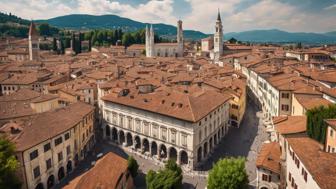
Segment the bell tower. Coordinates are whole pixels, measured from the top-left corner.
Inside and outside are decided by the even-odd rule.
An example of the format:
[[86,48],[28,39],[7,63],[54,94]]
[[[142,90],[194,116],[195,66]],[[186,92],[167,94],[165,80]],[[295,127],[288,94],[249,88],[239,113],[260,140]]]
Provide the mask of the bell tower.
[[223,53],[223,30],[221,18],[219,10],[218,9],[218,14],[216,22],[216,31],[214,35],[214,53],[218,55],[222,55]]
[[177,39],[178,49],[177,56],[178,56],[182,57],[184,52],[184,44],[183,33],[182,22],[180,19],[177,23]]
[[35,24],[32,22],[31,22],[29,30],[29,60],[38,60],[39,58],[39,35],[37,31],[36,30]]

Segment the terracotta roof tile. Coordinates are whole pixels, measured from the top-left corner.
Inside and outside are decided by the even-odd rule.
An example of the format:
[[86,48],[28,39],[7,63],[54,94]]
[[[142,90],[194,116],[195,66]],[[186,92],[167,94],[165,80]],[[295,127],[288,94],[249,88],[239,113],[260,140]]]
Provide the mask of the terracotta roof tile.
[[305,136],[290,136],[286,138],[286,139],[293,150],[298,157],[302,162],[307,169],[307,170],[312,176],[321,189],[334,189],[336,185],[336,168],[335,170],[336,164],[336,154],[328,153],[323,151],[322,145],[314,140]]
[[273,117],[273,123],[275,127],[275,130],[281,134],[286,134],[301,133],[306,131],[306,128],[307,120],[306,116],[275,116],[277,117]]
[[256,161],[256,165],[257,167],[267,169],[272,171],[272,172],[280,174],[280,157],[281,153],[280,151],[280,147],[279,143],[275,142],[270,142],[272,143],[264,143],[259,153]]
[[[83,174],[77,177],[62,189],[115,189],[119,178],[122,174],[126,173],[128,168],[127,160],[121,157],[114,153],[109,152],[100,159],[96,163],[92,168]],[[131,175],[130,178],[131,180]]]

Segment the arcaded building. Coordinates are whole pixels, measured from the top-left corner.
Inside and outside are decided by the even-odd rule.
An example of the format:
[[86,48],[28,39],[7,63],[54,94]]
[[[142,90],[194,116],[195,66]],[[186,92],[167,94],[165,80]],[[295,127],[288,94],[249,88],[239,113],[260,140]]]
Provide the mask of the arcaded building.
[[148,86],[142,86],[138,88],[127,88],[127,87],[116,89],[101,98],[100,107],[103,114],[103,121],[102,125],[105,139],[109,139],[119,144],[160,160],[174,159],[180,164],[187,168],[192,169],[196,168],[202,161],[208,158],[210,153],[226,134],[228,130],[229,112],[229,101],[231,96],[222,94],[215,91],[202,91],[191,93],[179,92],[175,90],[165,89],[157,89],[154,91]]

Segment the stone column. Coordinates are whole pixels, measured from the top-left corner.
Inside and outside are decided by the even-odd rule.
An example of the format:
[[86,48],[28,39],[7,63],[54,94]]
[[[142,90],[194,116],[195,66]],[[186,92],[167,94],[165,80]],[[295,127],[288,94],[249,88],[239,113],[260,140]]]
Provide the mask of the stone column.
[[167,153],[166,151],[167,157],[165,158],[169,159],[170,157],[170,150],[169,149],[171,148],[167,147],[166,146]]

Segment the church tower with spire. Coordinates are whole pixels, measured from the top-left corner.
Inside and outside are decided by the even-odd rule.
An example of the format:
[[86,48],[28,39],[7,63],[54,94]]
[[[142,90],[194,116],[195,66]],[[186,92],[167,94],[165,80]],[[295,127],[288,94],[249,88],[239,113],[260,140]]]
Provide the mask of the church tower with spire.
[[216,22],[216,31],[214,35],[214,50],[215,56],[219,56],[223,54],[223,30],[221,18],[219,10],[218,9],[218,14]]
[[32,22],[31,22],[29,30],[29,60],[38,60],[39,58],[39,35],[37,31],[34,23]]

